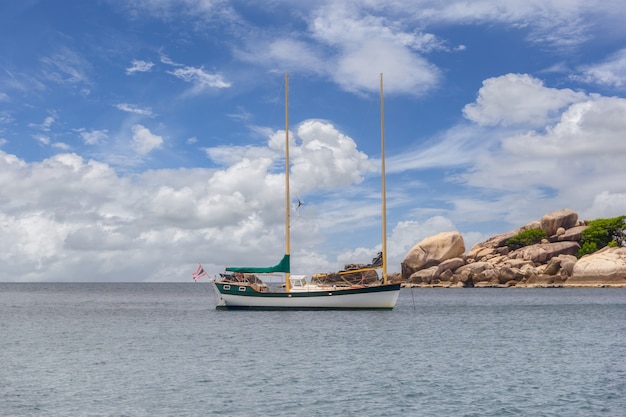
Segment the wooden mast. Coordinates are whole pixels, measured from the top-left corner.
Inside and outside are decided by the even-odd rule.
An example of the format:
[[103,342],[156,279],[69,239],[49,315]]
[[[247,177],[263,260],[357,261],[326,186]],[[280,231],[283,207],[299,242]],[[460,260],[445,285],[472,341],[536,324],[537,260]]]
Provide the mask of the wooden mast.
[[383,79],[383,74],[380,72],[380,95],[381,117],[381,165],[382,187],[382,194],[381,198],[382,202],[382,266],[383,284],[388,284],[387,269],[387,247],[386,218],[386,194],[385,171],[385,139],[384,116],[384,102]]
[[[286,148],[285,179],[285,237],[286,243],[285,254],[290,257],[290,195],[289,172],[290,171],[289,164],[289,129],[288,106],[288,92],[289,88],[288,83],[289,79],[287,73],[285,73],[285,138],[286,142],[285,144]],[[285,288],[288,293],[290,290],[290,272],[285,273]]]

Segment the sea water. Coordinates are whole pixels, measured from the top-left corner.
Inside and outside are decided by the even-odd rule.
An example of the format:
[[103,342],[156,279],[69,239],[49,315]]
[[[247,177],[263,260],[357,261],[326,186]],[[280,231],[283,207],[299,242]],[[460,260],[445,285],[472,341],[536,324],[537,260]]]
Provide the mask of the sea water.
[[394,311],[216,311],[214,289],[206,282],[193,284],[0,284],[0,416],[597,416],[626,416],[626,289],[403,289]]

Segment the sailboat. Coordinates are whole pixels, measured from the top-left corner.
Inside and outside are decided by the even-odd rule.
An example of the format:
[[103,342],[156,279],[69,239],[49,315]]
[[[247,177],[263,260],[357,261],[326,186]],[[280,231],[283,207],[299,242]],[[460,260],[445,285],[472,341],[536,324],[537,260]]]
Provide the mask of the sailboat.
[[[382,268],[382,280],[376,279],[374,283],[364,280],[345,284],[316,282],[304,275],[291,275],[290,260],[290,216],[291,204],[289,192],[289,129],[288,106],[288,74],[285,74],[285,139],[286,143],[285,186],[285,254],[279,264],[269,267],[226,267],[224,274],[212,281],[218,296],[217,309],[391,309],[395,307],[400,290],[400,283],[389,283],[387,273],[386,238],[386,200],[385,175],[383,77],[380,73],[382,169],[382,255],[380,261],[361,268],[341,272],[338,274],[363,274]],[[284,274],[284,285],[272,286],[257,275],[274,274]]]

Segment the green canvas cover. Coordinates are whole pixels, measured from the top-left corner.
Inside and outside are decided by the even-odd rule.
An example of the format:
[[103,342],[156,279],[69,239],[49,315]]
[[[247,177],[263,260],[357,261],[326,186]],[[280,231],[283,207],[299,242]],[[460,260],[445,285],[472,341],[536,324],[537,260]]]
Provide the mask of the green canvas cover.
[[249,273],[270,273],[277,272],[290,273],[290,255],[285,254],[281,261],[277,265],[270,267],[226,267],[225,270],[230,272]]

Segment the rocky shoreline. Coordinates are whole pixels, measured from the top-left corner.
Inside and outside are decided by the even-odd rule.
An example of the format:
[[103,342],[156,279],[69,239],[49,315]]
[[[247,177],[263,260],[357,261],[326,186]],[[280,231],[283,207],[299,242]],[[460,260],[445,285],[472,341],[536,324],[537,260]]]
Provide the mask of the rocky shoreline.
[[[589,221],[579,221],[577,213],[566,208],[544,215],[541,219],[504,234],[498,235],[475,245],[466,253],[462,235],[458,232],[445,232],[425,239],[414,246],[409,252],[402,263],[402,272],[391,276],[392,281],[401,282],[404,287],[439,288],[626,288],[626,246],[607,246],[593,253],[578,258],[583,232],[589,225]],[[544,232],[545,238],[537,243],[512,248],[510,239],[530,230]]]
[[[559,284],[534,284],[518,283],[518,284],[510,286],[495,284],[489,284],[474,286],[474,288],[626,288],[626,284],[569,284],[565,283]],[[427,284],[418,284],[407,282],[401,282],[401,288],[466,288],[458,285],[453,285],[449,283]]]

